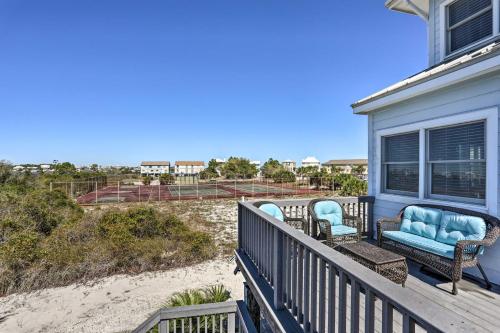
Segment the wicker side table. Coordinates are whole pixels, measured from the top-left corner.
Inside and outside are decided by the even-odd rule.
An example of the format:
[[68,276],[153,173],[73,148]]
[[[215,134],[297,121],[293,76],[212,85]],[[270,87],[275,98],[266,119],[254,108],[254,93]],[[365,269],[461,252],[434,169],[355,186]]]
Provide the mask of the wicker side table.
[[381,248],[366,242],[358,242],[339,245],[334,248],[345,255],[346,255],[366,267],[374,271],[397,284],[401,284],[403,287],[407,278],[408,270],[405,257]]

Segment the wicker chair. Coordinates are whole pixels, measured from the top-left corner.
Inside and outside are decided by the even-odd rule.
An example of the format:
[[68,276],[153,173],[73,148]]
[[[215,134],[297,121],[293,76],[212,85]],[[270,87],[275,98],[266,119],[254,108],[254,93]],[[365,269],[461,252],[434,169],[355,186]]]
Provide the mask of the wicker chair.
[[[355,243],[361,241],[362,225],[362,221],[360,217],[348,215],[341,204],[332,199],[312,199],[308,206],[308,210],[312,223],[316,223],[319,229],[319,235],[310,235],[320,240],[326,240],[326,244],[331,247],[334,247],[341,244],[350,243]],[[342,225],[347,227],[354,228],[356,232],[349,233],[335,234],[332,230],[332,224],[329,220],[320,218],[316,212],[315,207],[318,203],[327,201],[333,202],[339,206],[342,216]]]
[[269,214],[269,212],[263,207],[260,206],[268,205],[273,208],[277,211],[281,212],[282,219],[280,216],[273,216],[295,228],[304,231],[307,235],[308,231],[308,224],[305,218],[294,217],[290,217],[286,215],[282,208],[277,205],[273,202],[269,201],[259,201],[252,204],[260,209]]
[[437,255],[396,241],[383,236],[383,231],[398,231],[400,228],[404,211],[408,206],[404,207],[396,218],[382,218],[377,223],[378,246],[382,247],[407,257],[450,279],[453,283],[452,292],[455,296],[457,292],[456,282],[461,280],[463,267],[465,268],[477,266],[485,282],[488,289],[491,288],[491,284],[480,264],[478,256],[484,247],[493,245],[499,235],[500,229],[500,220],[493,216],[465,209],[447,206],[420,204],[414,204],[413,206],[438,209],[482,218],[486,223],[486,234],[483,240],[461,240],[456,243],[454,251],[454,258],[452,259]]

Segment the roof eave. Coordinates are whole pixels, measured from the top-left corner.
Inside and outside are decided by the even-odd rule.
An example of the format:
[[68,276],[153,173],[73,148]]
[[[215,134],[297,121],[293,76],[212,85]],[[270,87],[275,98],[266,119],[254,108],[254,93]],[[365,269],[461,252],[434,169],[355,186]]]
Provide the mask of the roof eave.
[[391,10],[398,11],[404,13],[416,15],[420,17],[426,21],[428,20],[429,10],[429,0],[387,0],[385,3],[385,7]]
[[445,72],[437,76],[428,78],[428,79],[410,84],[392,92],[380,96],[367,101],[362,101],[351,105],[354,113],[363,115],[400,102],[455,84],[468,80],[476,78],[495,71],[500,71],[500,55],[496,55],[482,61],[463,67]]

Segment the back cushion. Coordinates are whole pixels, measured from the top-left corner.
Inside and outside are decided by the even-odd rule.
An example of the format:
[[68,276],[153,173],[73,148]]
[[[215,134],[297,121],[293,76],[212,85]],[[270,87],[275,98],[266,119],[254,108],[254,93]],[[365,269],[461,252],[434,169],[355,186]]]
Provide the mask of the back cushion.
[[442,211],[438,209],[414,206],[409,206],[404,210],[403,218],[400,230],[401,231],[417,235],[431,239],[435,239],[437,233],[439,229],[442,213]]
[[331,225],[342,225],[342,208],[337,202],[328,200],[317,202],[314,206],[314,211],[319,219],[325,219],[329,221]]
[[284,221],[284,217],[282,212],[280,208],[276,205],[274,204],[268,203],[260,206],[259,209],[263,211],[281,221]]
[[486,232],[486,222],[480,217],[464,215],[452,212],[443,211],[443,214],[440,228],[437,234],[436,241],[452,245],[456,245],[457,241],[462,240],[480,240],[484,239]]

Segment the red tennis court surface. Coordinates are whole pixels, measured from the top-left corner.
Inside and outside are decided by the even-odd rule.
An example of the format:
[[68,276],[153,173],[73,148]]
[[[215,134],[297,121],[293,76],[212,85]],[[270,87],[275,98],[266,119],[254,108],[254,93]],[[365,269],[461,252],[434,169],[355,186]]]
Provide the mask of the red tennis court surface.
[[305,188],[300,188],[293,184],[273,184],[239,183],[217,183],[217,184],[171,185],[121,185],[107,186],[95,191],[90,192],[77,198],[77,202],[81,204],[111,203],[116,202],[137,202],[160,201],[178,200],[209,199],[239,197],[243,196],[248,197],[259,197],[291,195],[298,195],[312,193],[318,191]]

